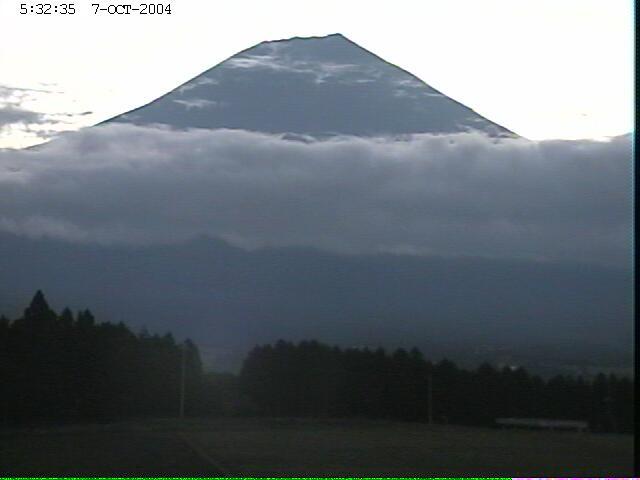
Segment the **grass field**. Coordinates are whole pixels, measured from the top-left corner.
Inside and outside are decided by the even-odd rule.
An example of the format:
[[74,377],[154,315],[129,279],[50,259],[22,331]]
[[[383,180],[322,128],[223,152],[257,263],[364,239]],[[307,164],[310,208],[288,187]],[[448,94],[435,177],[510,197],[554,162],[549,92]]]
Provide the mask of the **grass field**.
[[110,476],[144,475],[261,476],[395,476],[466,476],[627,477],[632,476],[633,458],[633,436],[529,431],[509,431],[438,425],[433,426],[383,421],[333,421],[282,419],[190,419],[185,421],[165,420],[40,429],[17,429],[0,432],[0,474],[55,476],[89,475]]

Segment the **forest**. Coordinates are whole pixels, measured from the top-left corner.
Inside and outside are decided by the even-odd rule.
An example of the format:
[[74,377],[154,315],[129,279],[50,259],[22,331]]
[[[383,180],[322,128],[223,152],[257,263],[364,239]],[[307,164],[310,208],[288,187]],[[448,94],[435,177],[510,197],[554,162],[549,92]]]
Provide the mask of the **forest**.
[[2,388],[0,399],[0,425],[97,421],[106,422],[130,418],[179,416],[181,391],[185,393],[184,413],[188,416],[251,416],[389,419],[416,422],[446,423],[492,427],[496,418],[512,417],[586,420],[593,432],[633,432],[633,379],[600,374],[590,379],[571,376],[557,376],[547,379],[532,375],[522,368],[497,368],[487,363],[467,371],[446,358],[435,363],[426,359],[418,349],[387,351],[383,349],[345,348],[325,345],[316,341],[289,342],[281,340],[272,345],[257,346],[249,352],[238,375],[204,372],[197,346],[189,339],[179,344],[170,333],[161,336],[143,331],[137,334],[122,323],[98,322],[88,309],[74,313],[66,307],[59,315],[50,308],[42,292],[38,291],[21,317],[13,320],[0,316],[0,377]]

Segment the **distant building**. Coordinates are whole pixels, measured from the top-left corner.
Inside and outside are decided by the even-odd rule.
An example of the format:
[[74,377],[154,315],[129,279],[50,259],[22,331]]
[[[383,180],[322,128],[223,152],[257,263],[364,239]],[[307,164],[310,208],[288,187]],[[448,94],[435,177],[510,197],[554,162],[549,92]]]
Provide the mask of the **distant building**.
[[520,428],[539,429],[562,430],[576,430],[581,432],[588,430],[588,425],[587,421],[569,420],[543,419],[529,418],[498,418],[495,420],[496,424],[504,428]]

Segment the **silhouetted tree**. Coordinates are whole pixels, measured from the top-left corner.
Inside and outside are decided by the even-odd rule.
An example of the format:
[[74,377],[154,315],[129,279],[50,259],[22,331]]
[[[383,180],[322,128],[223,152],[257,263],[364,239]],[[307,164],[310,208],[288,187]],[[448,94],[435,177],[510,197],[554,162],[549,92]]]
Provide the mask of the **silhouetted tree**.
[[171,334],[150,334],[145,328],[136,336],[125,324],[98,323],[89,309],[83,309],[75,315],[66,307],[59,316],[50,308],[42,292],[38,290],[21,317],[13,321],[0,316],[0,421],[10,423],[73,420],[110,420],[135,416],[173,416],[178,414],[183,358],[185,362],[186,415],[210,415],[233,414],[280,416],[389,418],[410,421],[428,421],[430,409],[435,421],[490,426],[497,417],[541,417],[565,419],[587,419],[593,430],[605,432],[631,432],[633,427],[634,380],[600,373],[592,382],[581,377],[557,376],[546,381],[519,368],[496,368],[486,363],[471,372],[446,359],[434,364],[426,360],[417,348],[388,353],[381,349],[329,347],[316,341],[289,342],[281,340],[272,345],[257,346],[248,353],[239,376],[204,375],[198,347],[190,339],[178,344]]
[[[98,323],[89,309],[81,310],[75,318],[71,310],[65,308],[59,316],[50,308],[42,292],[38,290],[21,317],[11,322],[4,317],[0,317],[0,372],[3,390],[0,402],[0,417],[5,423],[94,419],[103,420],[145,415],[176,415],[178,411],[179,380],[182,351],[169,333],[162,337],[155,335],[134,335],[124,324]],[[186,341],[188,411],[198,412],[202,402],[202,366],[197,347],[192,342]]]
[[632,381],[601,375],[591,385],[580,377],[557,376],[545,381],[521,368],[514,369],[507,367],[499,370],[485,362],[473,372],[461,369],[446,358],[434,365],[426,361],[420,351],[414,348],[409,353],[401,348],[390,354],[381,349],[374,351],[357,348],[341,349],[307,341],[296,344],[280,340],[274,345],[257,346],[247,355],[239,379],[239,388],[252,402],[251,412],[255,414],[283,416],[321,416],[387,418],[427,422],[429,413],[429,379],[433,378],[433,417],[438,422],[491,426],[497,417],[528,417],[570,419],[588,419],[594,429],[601,431],[631,431],[633,416]]

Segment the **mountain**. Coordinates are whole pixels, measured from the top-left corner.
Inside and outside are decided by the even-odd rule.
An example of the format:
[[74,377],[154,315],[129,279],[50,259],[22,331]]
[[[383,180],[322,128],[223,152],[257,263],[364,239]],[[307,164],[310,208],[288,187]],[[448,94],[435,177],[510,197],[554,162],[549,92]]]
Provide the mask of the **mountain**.
[[339,34],[316,38],[296,38],[284,41],[263,42],[230,58],[147,105],[113,118],[107,122],[124,122],[142,125],[163,124],[178,128],[228,128],[277,133],[288,133],[321,137],[339,134],[364,136],[424,133],[449,133],[478,130],[493,136],[516,136],[513,132],[486,119],[467,107],[444,95],[404,70],[388,63]]
[[[632,343],[632,282],[629,270],[587,264],[530,260],[378,254],[345,255],[306,248],[279,248],[241,249],[215,238],[200,238],[173,244],[123,245],[75,243],[49,238],[21,238],[4,229],[0,236],[0,313],[14,317],[38,288],[44,290],[54,307],[91,308],[100,320],[125,321],[136,329],[145,326],[152,331],[173,331],[177,337],[192,336],[216,368],[237,367],[237,362],[255,343],[311,338],[344,346],[421,347],[428,358],[438,359],[447,354],[455,359],[553,365],[628,365]],[[161,124],[176,128],[229,128],[276,133],[302,142],[334,135],[378,136],[479,131],[495,136],[517,136],[440,93],[403,70],[389,64],[338,34],[324,37],[262,43],[236,55],[145,106],[113,118],[106,123]],[[137,183],[128,184],[126,175],[103,175],[107,193],[121,192],[117,202],[90,191],[84,175],[69,178],[64,169],[47,179],[57,187],[54,198],[70,185],[82,195],[66,198],[54,212],[64,218],[65,211],[80,204],[85,195],[92,197],[80,214],[93,220],[102,207],[121,220],[121,210],[135,203]],[[175,168],[163,175],[163,164],[179,158],[171,157],[146,170],[155,181],[138,193],[151,196],[166,195],[164,187],[177,181],[176,210],[188,216],[192,209],[224,209],[204,195],[182,208],[179,194],[193,188],[193,177],[175,178]],[[115,128],[106,139],[127,162],[128,146],[114,135],[128,128]],[[536,212],[545,217],[555,203],[542,199]],[[388,215],[396,215],[393,208],[373,220],[389,230]],[[283,220],[304,224],[304,209]],[[487,197],[501,184],[486,178]],[[327,230],[345,227],[331,220],[322,224]],[[485,224],[469,222],[469,237]],[[451,169],[451,177],[468,174],[464,167]],[[37,150],[65,147],[55,140]],[[431,185],[418,183],[407,186],[421,192]],[[327,195],[339,195],[340,184],[325,191]],[[240,352],[232,361],[219,360],[230,352]],[[417,203],[409,202],[399,210],[410,211]],[[283,204],[297,201],[283,192]],[[571,195],[571,185],[562,185],[561,191]],[[559,181],[543,174],[539,181]],[[428,203],[431,197],[420,195],[418,201]],[[375,202],[386,203],[383,191]],[[15,209],[25,208],[16,196]],[[589,236],[588,222],[580,234]],[[107,149],[106,164],[113,152]]]
[[[68,304],[75,310],[90,307],[100,320],[123,321],[136,328],[144,326],[155,332],[173,331],[176,335],[193,337],[215,367],[236,367],[247,349],[258,343],[309,338],[349,346],[420,347],[430,359],[449,355],[455,360],[502,361],[506,358],[515,364],[580,365],[628,365],[632,347],[630,272],[618,269],[576,264],[546,264],[541,262],[463,258],[455,259],[393,255],[342,255],[301,248],[270,248],[248,251],[205,237],[176,245],[138,246],[83,245],[45,239],[33,240],[0,233],[0,314],[15,316],[39,287],[57,310]],[[222,365],[220,355],[239,352],[234,360]]]

